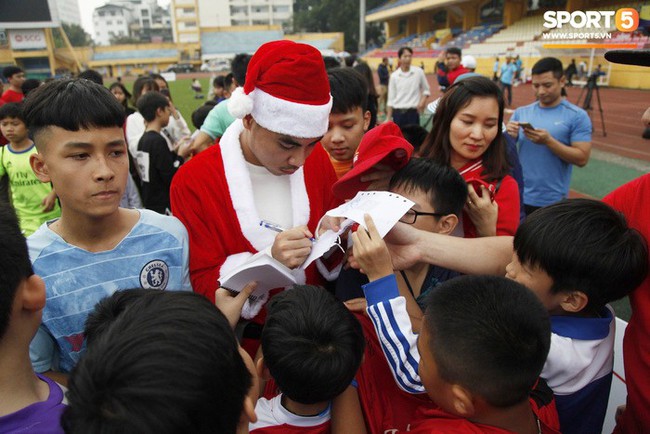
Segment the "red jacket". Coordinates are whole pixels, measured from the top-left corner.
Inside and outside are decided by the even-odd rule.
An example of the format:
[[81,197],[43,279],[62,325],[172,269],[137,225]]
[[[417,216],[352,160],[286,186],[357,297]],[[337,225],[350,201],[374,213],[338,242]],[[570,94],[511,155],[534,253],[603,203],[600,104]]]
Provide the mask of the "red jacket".
[[[239,142],[239,131],[243,128],[237,120],[226,132],[218,144],[200,153],[182,166],[175,175],[171,186],[170,195],[173,214],[183,222],[188,231],[190,240],[190,275],[194,291],[204,295],[213,301],[219,276],[227,273],[247,260],[253,254],[271,245],[277,234],[259,226],[260,219],[254,204],[252,191],[244,186],[251,183]],[[336,178],[327,154],[321,146],[317,145],[307,160],[303,168],[292,175],[292,202],[294,218],[294,226],[305,225],[314,233],[318,222],[326,211],[337,206],[338,202],[331,193],[331,187]],[[323,281],[313,263],[306,271],[306,282],[316,284]]]

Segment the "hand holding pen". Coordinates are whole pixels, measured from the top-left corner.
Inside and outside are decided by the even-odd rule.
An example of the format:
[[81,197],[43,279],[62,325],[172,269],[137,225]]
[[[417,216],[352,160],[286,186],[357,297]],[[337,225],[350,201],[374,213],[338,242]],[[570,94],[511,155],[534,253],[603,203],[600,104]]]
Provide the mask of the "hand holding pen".
[[307,258],[311,252],[313,235],[306,226],[300,226],[293,228],[284,230],[280,227],[271,223],[262,221],[260,225],[268,229],[278,232],[272,247],[271,252],[272,257],[290,269],[298,268]]

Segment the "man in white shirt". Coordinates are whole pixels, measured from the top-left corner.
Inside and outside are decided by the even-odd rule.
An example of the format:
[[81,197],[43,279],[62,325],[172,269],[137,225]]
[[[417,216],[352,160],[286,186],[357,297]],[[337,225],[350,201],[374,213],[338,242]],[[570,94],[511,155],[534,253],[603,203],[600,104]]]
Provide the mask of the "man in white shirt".
[[404,125],[419,124],[419,115],[423,110],[428,96],[430,96],[430,89],[425,75],[422,69],[411,65],[413,50],[409,47],[401,47],[398,52],[400,66],[396,71],[392,73],[389,83],[386,121],[391,120],[401,127]]

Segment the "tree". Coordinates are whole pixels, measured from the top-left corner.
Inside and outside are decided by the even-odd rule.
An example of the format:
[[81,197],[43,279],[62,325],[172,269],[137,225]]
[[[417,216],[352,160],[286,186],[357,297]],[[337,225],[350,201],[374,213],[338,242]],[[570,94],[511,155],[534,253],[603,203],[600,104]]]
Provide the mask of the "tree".
[[[297,0],[294,4],[293,26],[295,32],[343,32],[345,36],[345,50],[352,52],[357,52],[359,40],[359,0]],[[366,24],[366,40],[380,42],[383,38],[381,34],[381,25],[378,23]],[[366,0],[366,8],[369,10],[382,4],[386,0]]]
[[[77,24],[62,23],[62,27],[66,34],[69,40],[71,45],[75,47],[80,47],[93,46],[94,43],[91,37],[82,27]],[[53,31],[54,37],[55,46],[59,48],[66,46],[59,32]]]

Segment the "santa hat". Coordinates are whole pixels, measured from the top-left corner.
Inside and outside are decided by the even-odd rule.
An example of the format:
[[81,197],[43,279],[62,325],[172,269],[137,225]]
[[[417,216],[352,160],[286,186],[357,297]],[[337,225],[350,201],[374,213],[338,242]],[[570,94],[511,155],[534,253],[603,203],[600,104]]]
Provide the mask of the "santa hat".
[[321,53],[311,46],[287,40],[268,42],[261,46],[253,56],[248,65],[244,87],[235,90],[228,102],[228,110],[232,116],[240,119],[250,114],[260,126],[274,132],[298,138],[314,138],[322,136],[327,132],[329,115],[332,103],[328,78]]

